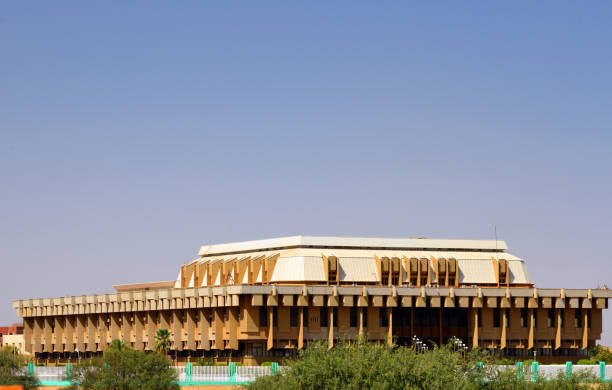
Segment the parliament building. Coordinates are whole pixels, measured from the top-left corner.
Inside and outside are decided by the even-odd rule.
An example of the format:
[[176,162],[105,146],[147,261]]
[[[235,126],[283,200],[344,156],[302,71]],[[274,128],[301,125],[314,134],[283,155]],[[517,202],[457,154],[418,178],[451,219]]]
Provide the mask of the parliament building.
[[212,357],[218,362],[236,361],[249,365],[291,357],[310,343],[323,340],[331,347],[340,341],[361,338],[407,346],[417,339],[426,344],[444,343],[455,337],[471,348],[487,348],[497,355],[520,359],[536,358],[543,362],[561,362],[578,359],[594,347],[602,332],[602,310],[607,308],[612,291],[605,289],[536,288],[530,278],[524,260],[509,253],[505,242],[493,240],[405,239],[295,236],[282,238],[202,246],[196,259],[181,266],[177,280],[114,286],[116,293],[52,298],[26,299],[13,302],[18,315],[23,318],[25,350],[42,360],[55,362],[94,356],[102,353],[112,339],[121,339],[137,350],[154,350],[156,330],[166,328],[171,332],[172,344],[170,354],[180,362],[193,361],[202,357]]

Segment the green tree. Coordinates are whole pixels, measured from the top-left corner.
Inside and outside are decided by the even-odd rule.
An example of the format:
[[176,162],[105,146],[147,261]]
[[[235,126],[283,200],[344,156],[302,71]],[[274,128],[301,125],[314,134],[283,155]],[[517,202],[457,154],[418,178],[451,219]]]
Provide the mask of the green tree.
[[164,328],[157,330],[155,337],[155,350],[163,355],[167,355],[167,353],[170,348],[171,344],[170,337],[170,333],[167,329]]
[[0,386],[5,385],[22,385],[24,389],[28,390],[37,388],[38,381],[34,376],[27,374],[27,371],[25,367],[27,360],[22,355],[18,354],[16,350],[11,347],[5,347],[0,350]]
[[76,371],[75,380],[81,383],[80,388],[84,390],[134,390],[138,389],[153,390],[161,390],[178,389],[176,372],[170,366],[170,361],[160,354],[140,352],[119,343],[112,343],[105,352],[102,359],[81,367]]

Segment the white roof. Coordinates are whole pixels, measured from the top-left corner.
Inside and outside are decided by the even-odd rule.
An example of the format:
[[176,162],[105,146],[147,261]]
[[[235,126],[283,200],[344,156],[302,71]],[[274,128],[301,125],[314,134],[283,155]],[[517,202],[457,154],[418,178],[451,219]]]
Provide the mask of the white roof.
[[281,257],[277,260],[271,279],[272,282],[279,282],[294,281],[298,282],[303,281],[326,281],[324,270],[322,257],[308,256],[299,256],[297,257]]
[[449,249],[506,250],[507,246],[504,240],[477,240],[443,239],[397,238],[377,238],[343,237],[292,236],[288,237],[210,245],[202,246],[199,251],[199,256],[206,256],[218,254],[268,250],[273,248],[304,247],[357,248],[374,248],[381,249],[385,248],[402,249],[424,248],[431,249]]

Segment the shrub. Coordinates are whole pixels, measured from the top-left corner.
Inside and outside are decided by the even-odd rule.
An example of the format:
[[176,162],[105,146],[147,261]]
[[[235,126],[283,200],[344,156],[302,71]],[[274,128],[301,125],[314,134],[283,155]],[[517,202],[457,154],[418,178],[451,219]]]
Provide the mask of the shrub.
[[195,365],[200,366],[213,366],[214,364],[214,359],[211,357],[205,357],[207,358],[202,358],[198,359]]
[[35,377],[24,372],[23,366],[25,365],[27,361],[22,355],[16,354],[13,348],[9,347],[0,349],[0,386],[7,385],[21,385],[25,390],[36,389],[38,382]]
[[264,362],[260,365],[263,366],[272,366],[272,363],[274,362]]
[[577,365],[597,365],[598,363],[598,362],[588,359],[580,359],[577,363]]
[[94,359],[88,364],[81,365],[75,372],[73,378],[81,384],[80,388],[84,390],[100,390],[104,389],[121,390],[134,390],[138,389],[153,390],[161,390],[178,389],[176,372],[170,366],[170,361],[164,356],[158,353],[148,353],[137,351],[120,343],[111,344],[104,353],[103,359]]

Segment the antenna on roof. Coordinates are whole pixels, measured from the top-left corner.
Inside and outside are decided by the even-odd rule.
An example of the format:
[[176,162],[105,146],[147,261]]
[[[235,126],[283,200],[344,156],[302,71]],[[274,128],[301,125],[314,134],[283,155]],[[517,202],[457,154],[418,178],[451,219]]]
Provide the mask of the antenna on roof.
[[498,241],[496,225],[494,225],[495,244],[496,245],[495,247],[496,259],[499,260],[498,257]]

